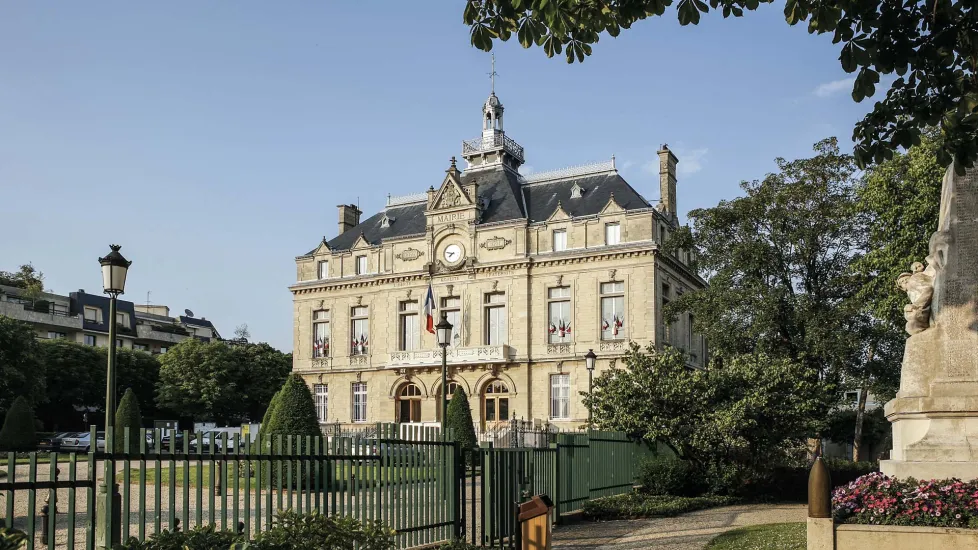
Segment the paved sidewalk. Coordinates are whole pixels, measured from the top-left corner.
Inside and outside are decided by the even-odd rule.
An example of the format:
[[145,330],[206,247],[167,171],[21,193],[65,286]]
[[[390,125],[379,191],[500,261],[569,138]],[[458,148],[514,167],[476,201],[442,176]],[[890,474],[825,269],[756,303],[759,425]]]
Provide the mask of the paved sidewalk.
[[604,522],[582,522],[557,528],[554,532],[553,548],[598,549],[626,549],[701,550],[712,538],[721,533],[738,527],[762,524],[805,521],[807,512],[804,504],[786,504],[730,506],[698,511],[671,518],[614,521]]

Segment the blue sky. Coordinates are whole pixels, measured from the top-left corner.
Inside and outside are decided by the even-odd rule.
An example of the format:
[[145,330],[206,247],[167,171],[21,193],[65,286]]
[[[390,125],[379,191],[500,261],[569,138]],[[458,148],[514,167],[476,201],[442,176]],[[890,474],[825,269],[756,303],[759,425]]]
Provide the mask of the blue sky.
[[[478,136],[481,105],[489,91],[489,55],[470,47],[460,2],[250,2],[82,2],[72,3],[8,2],[0,10],[0,270],[31,262],[45,273],[47,286],[56,292],[101,291],[97,258],[118,242],[132,263],[125,299],[169,305],[174,313],[187,308],[214,321],[226,337],[241,323],[248,323],[253,338],[288,351],[292,348],[291,296],[286,287],[295,279],[294,259],[337,231],[336,204],[358,202],[367,215],[382,208],[386,195],[416,193],[438,184],[462,140]],[[616,157],[622,175],[650,200],[658,199],[656,148],[667,142],[680,158],[678,202],[681,213],[739,195],[739,181],[760,178],[774,168],[773,158],[807,156],[816,140],[835,135],[849,149],[852,126],[872,105],[853,103],[830,36],[809,36],[803,26],[787,27],[778,4],[733,21],[711,13],[696,27],[679,27],[673,8],[665,17],[638,23],[615,39],[605,36],[582,65],[546,58],[541,49],[524,50],[515,42],[496,45],[497,93],[506,107],[506,132],[526,148],[527,167],[540,171]]]

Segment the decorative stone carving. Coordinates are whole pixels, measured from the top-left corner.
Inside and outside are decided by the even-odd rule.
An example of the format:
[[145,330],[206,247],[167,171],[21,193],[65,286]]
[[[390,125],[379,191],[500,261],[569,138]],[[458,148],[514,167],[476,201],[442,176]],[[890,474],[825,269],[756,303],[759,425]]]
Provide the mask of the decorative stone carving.
[[447,264],[439,259],[430,264],[431,273],[436,274],[453,272],[461,270],[467,266],[467,262],[461,262],[455,265]]
[[395,255],[395,259],[396,258],[403,261],[412,261],[424,256],[425,255],[424,251],[412,248],[407,248]]
[[461,203],[461,195],[455,188],[453,185],[449,185],[445,190],[438,206],[442,208],[459,206]]
[[492,282],[491,289],[494,293],[495,292],[498,290],[499,281],[498,280],[494,280]]
[[614,341],[601,342],[599,345],[599,351],[624,351],[627,349],[627,345],[625,341],[621,340]]
[[362,296],[358,296],[355,298],[355,302],[356,306],[362,306],[362,302],[363,298]]
[[318,369],[322,369],[331,368],[331,362],[330,358],[326,357],[320,358],[314,358],[312,361],[314,368]]
[[616,269],[612,269],[610,270],[609,271],[609,280],[613,282],[615,281],[616,271]]
[[567,355],[571,353],[571,348],[570,344],[547,344],[547,354],[554,355]]
[[512,240],[504,238],[499,236],[495,236],[481,243],[479,246],[490,251],[503,249],[507,246],[512,243]]
[[355,355],[350,357],[350,362],[351,366],[366,366],[368,361],[366,355]]
[[409,300],[411,299],[413,291],[413,289],[408,289],[406,293],[406,299]]
[[318,309],[324,309],[325,300],[320,300],[319,302]]
[[914,262],[911,267],[911,272],[902,273],[897,280],[897,285],[908,294],[911,302],[904,307],[904,315],[907,321],[905,329],[911,335],[916,334],[930,327],[931,305],[934,290],[933,286],[934,280],[932,274],[934,270],[930,266],[926,271],[920,262]]
[[447,296],[451,297],[453,294],[454,285],[450,284],[449,283],[446,287],[447,291]]
[[563,275],[558,275],[556,283],[556,286],[561,287],[559,286],[563,286]]

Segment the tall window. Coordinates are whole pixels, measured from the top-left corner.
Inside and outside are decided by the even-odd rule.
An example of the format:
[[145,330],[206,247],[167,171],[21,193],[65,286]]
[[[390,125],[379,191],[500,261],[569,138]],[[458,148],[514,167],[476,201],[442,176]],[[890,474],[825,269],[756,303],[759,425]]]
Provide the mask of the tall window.
[[369,312],[368,307],[363,306],[352,307],[351,316],[351,340],[352,344],[351,351],[351,355],[367,355],[369,347],[369,320],[368,316]]
[[616,223],[609,223],[605,225],[605,245],[616,245],[620,243],[620,224]]
[[416,384],[408,383],[403,386],[398,393],[397,402],[396,421],[400,423],[417,422],[421,422],[421,405],[422,393]]
[[415,350],[419,348],[420,336],[420,330],[418,310],[418,301],[405,301],[400,303],[399,310],[399,349],[403,351]]
[[498,345],[505,344],[507,331],[505,293],[487,293],[485,297],[485,345]]
[[557,287],[548,289],[548,308],[549,314],[548,339],[549,343],[566,343],[572,341],[570,287]]
[[123,312],[116,312],[116,321],[117,325],[128,326],[129,322],[128,321],[128,314]]
[[313,339],[312,346],[314,358],[321,358],[329,356],[330,346],[330,319],[328,310],[318,310],[313,313]]
[[672,327],[672,323],[667,322],[665,311],[670,302],[669,297],[671,293],[671,286],[665,283],[662,287],[662,300],[661,298],[662,308],[663,345],[672,345],[673,334]]
[[324,384],[315,384],[313,387],[313,392],[317,417],[320,423],[324,423],[327,422],[328,414],[328,385]]
[[600,284],[601,300],[601,340],[616,340],[625,338],[624,284],[623,282],[609,282]]
[[318,262],[318,279],[327,279],[329,270],[329,262],[324,260]]
[[461,333],[462,329],[461,298],[457,297],[445,297],[441,299],[442,312],[446,315],[448,322],[452,324],[452,335],[450,341],[450,346],[455,347],[461,346],[462,342]]
[[367,256],[363,255],[356,257],[356,267],[355,265],[357,275],[362,275],[367,273]]
[[698,348],[696,338],[693,329],[694,316],[690,314],[688,317],[687,334],[687,344],[690,355],[693,362],[697,362]]
[[490,383],[485,390],[484,399],[483,418],[486,424],[509,421],[509,388],[501,381],[497,380]]
[[84,344],[88,346],[96,346],[96,336],[92,335],[84,335]]
[[352,384],[352,422],[366,422],[367,418],[367,384],[364,382],[356,382]]
[[560,229],[562,230],[553,230],[553,251],[556,252],[565,251],[567,248],[567,234],[566,230]]
[[570,419],[569,407],[570,385],[569,374],[558,374],[551,376],[550,407],[550,417],[553,419]]
[[143,344],[137,344],[133,343],[133,349],[139,351],[146,351],[148,350],[147,345]]
[[85,321],[97,323],[100,322],[101,312],[99,308],[84,306],[84,319]]

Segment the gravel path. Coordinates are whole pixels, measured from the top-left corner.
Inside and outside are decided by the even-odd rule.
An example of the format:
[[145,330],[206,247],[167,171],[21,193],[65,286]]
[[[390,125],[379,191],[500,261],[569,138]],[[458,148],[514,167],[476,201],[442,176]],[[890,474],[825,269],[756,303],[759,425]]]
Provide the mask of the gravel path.
[[553,535],[553,548],[602,549],[606,548],[623,549],[702,550],[712,538],[721,533],[738,527],[763,524],[805,521],[807,512],[804,504],[775,504],[771,505],[738,505],[698,511],[671,518],[598,522],[582,522],[557,528]]

